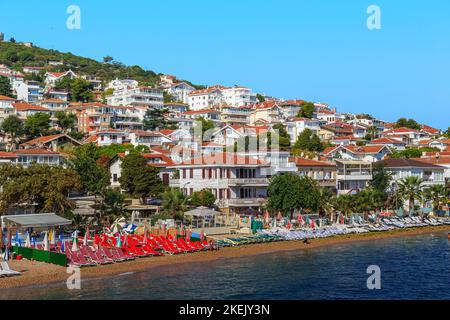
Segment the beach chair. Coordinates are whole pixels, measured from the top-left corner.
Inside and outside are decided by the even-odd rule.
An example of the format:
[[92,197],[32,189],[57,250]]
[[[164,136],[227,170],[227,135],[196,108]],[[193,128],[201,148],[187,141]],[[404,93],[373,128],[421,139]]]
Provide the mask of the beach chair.
[[77,258],[76,259],[75,261],[79,263],[81,267],[82,266],[93,266],[97,264],[96,262],[86,260],[85,256],[84,255],[81,251],[77,251],[75,252],[71,252],[73,253],[73,257]]
[[1,264],[0,276],[8,276],[21,275],[21,273],[17,271],[11,270],[7,261],[2,261]]
[[127,259],[121,258],[115,258],[109,248],[104,248],[100,247],[99,246],[98,251],[106,257],[111,261],[116,262],[122,262],[126,260]]

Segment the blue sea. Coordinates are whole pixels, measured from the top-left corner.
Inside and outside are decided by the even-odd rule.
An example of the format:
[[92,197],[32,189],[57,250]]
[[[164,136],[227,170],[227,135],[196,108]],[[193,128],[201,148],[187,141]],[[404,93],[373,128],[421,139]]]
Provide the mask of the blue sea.
[[[16,289],[0,290],[0,299],[225,299],[243,300],[266,299],[396,299],[450,299],[450,243],[445,232],[417,236],[348,243],[313,249],[275,253],[207,262],[202,262],[159,267],[136,273],[128,273],[104,279],[90,279],[81,282],[81,290],[67,290],[65,283]],[[381,290],[371,290],[367,289],[367,268],[372,265],[380,267],[380,278]]]

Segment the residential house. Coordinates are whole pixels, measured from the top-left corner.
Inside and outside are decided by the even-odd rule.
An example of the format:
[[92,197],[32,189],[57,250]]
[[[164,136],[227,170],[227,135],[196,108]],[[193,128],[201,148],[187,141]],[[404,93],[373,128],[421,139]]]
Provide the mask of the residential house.
[[77,78],[77,75],[71,70],[69,70],[65,72],[46,72],[45,77],[45,81],[46,87],[54,87],[58,81],[59,81],[66,77],[73,79]]
[[344,145],[338,145],[340,146],[330,147],[326,148],[323,152],[323,155],[330,161],[334,159],[351,160],[357,160],[361,161],[370,162],[370,163],[382,160],[393,152],[387,146],[383,145],[368,145],[364,146]]
[[337,168],[336,182],[336,186],[338,194],[352,194],[357,193],[367,187],[372,179],[372,162],[368,162],[360,160],[342,160],[338,159],[340,160],[335,160]]
[[140,145],[144,145],[148,147],[159,146],[166,143],[174,143],[171,139],[160,132],[153,132],[140,130],[136,130],[129,133],[128,137],[132,145],[136,146]]
[[295,165],[300,176],[306,176],[317,182],[319,186],[335,189],[336,187],[337,165],[332,162],[321,161],[308,159],[299,157],[293,157],[291,160]]
[[195,89],[194,87],[190,85],[185,82],[180,82],[172,84],[170,86],[166,87],[164,87],[164,91],[171,95],[175,101],[180,103],[187,104],[189,103],[189,96]]
[[113,94],[106,97],[107,104],[113,106],[146,106],[149,108],[161,108],[164,106],[163,91],[158,88],[154,88],[143,86],[139,86],[137,87],[126,87],[114,90]]
[[20,145],[21,149],[44,149],[51,150],[55,152],[59,151],[59,149],[69,147],[69,149],[82,145],[82,143],[74,139],[68,135],[63,133],[59,134],[52,135],[39,137],[26,142]]
[[191,92],[188,96],[188,102],[189,106],[192,111],[196,111],[204,109],[210,109],[215,106],[222,104],[223,100],[223,96],[222,91],[225,87],[217,85],[205,89],[197,90]]
[[265,101],[265,102],[254,105],[252,113],[250,119],[250,124],[255,125],[259,120],[263,120],[267,123],[275,123],[280,122],[283,116],[281,109],[275,101]]
[[238,107],[253,105],[257,102],[257,94],[253,93],[251,89],[241,86],[232,86],[234,87],[225,88],[221,89],[223,102],[227,105],[237,108]]
[[240,156],[234,153],[218,153],[213,155],[208,155],[192,159],[174,166],[179,172],[179,178],[171,179],[171,186],[180,188],[186,195],[191,195],[195,192],[205,189],[210,190],[215,196],[217,200],[216,203],[223,211],[235,213],[246,212],[250,209],[257,210],[261,210],[266,203],[267,193],[267,188],[269,184],[268,178],[264,173],[269,165],[252,157]]
[[44,89],[39,82],[35,81],[27,81],[29,80],[21,82],[15,82],[13,88],[13,89],[17,96],[17,100],[22,100],[29,103],[34,103],[43,99],[44,95]]
[[299,136],[305,129],[309,129],[313,134],[319,135],[320,129],[320,121],[316,119],[301,118],[295,117],[296,118],[291,118],[282,124],[286,124],[286,129],[290,137],[292,145],[296,142]]
[[367,143],[367,145],[384,145],[388,146],[391,150],[397,150],[402,151],[400,150],[405,150],[406,146],[406,143],[401,140],[387,137],[382,137],[384,138],[380,138],[372,140]]

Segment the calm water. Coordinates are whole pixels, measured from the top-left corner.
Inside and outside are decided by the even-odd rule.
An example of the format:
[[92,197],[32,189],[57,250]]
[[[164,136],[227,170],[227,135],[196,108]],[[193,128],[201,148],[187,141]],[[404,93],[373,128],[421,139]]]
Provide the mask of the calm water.
[[[339,245],[305,251],[275,253],[264,255],[211,262],[166,266],[139,273],[127,274],[99,280],[87,280],[82,282],[82,290],[68,291],[63,283],[44,287],[34,287],[0,291],[0,298],[19,299],[450,299],[450,243],[445,232],[427,235]],[[381,290],[368,290],[366,286],[367,277],[366,270],[369,265],[378,265],[381,269]]]

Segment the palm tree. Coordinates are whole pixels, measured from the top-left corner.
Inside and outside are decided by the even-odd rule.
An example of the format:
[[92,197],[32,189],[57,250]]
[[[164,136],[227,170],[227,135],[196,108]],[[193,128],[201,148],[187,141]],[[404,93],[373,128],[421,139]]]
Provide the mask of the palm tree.
[[409,176],[399,181],[398,186],[398,192],[400,197],[409,200],[409,211],[414,210],[414,204],[416,199],[420,199],[422,194],[422,188],[423,180],[419,177],[413,176]]
[[355,207],[354,198],[354,196],[349,194],[343,194],[335,198],[335,202],[334,206],[335,208],[346,216],[347,216],[354,211]]
[[177,189],[169,188],[162,195],[162,202],[163,212],[171,215],[174,219],[182,217],[185,211],[187,211],[187,205],[189,198],[181,190]]
[[371,140],[374,140],[378,135],[379,130],[375,125],[374,127],[373,125],[368,127],[366,133],[367,131],[367,133],[371,138]]
[[447,200],[448,199],[446,194],[447,192],[446,187],[443,185],[434,185],[425,190],[423,195],[425,201],[429,201],[432,203],[433,207],[433,211],[438,211],[441,207]]
[[334,200],[335,196],[329,188],[328,188],[323,187],[318,189],[319,191],[319,196],[318,207],[320,214],[324,214],[330,217],[330,220],[333,221],[334,215],[333,217],[334,207]]

